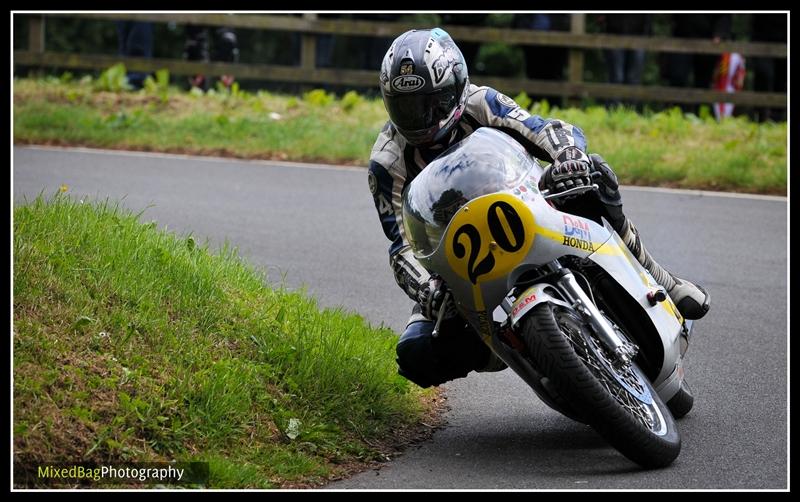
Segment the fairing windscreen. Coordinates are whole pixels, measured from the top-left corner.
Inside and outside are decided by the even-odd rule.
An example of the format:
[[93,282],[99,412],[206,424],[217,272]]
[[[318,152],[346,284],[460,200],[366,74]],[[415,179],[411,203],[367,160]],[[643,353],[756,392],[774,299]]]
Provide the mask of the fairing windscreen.
[[407,187],[403,199],[403,224],[407,238],[417,256],[429,256],[437,247],[443,233],[454,214],[467,202],[481,196],[513,189],[521,184],[536,164],[522,146],[505,133],[489,128],[481,128],[460,142],[452,146],[425,168]]

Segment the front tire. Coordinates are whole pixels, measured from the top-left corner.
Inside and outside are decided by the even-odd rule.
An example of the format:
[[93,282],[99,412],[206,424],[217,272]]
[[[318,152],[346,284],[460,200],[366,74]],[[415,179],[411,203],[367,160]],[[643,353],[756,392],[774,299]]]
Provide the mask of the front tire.
[[560,396],[567,400],[603,438],[627,457],[645,468],[658,468],[670,465],[680,452],[681,440],[671,413],[658,396],[649,381],[634,363],[622,369],[612,366],[600,345],[595,339],[591,328],[571,309],[547,303],[538,304],[522,321],[520,333],[537,368],[550,379]]

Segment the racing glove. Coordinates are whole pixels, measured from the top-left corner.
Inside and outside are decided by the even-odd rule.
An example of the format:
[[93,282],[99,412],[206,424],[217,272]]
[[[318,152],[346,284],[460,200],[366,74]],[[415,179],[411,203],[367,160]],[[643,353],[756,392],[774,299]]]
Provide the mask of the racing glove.
[[444,302],[445,305],[444,319],[448,319],[458,314],[452,296],[446,294],[449,290],[443,280],[437,276],[432,276],[427,283],[422,285],[419,290],[417,299],[422,309],[422,313],[428,320],[436,320]]
[[591,181],[590,177],[591,173],[591,162],[588,156],[583,151],[576,147],[570,146],[559,151],[556,155],[553,164],[545,172],[540,181],[540,189],[546,189],[553,193],[559,193],[580,186],[590,185]]
[[597,184],[600,189],[598,195],[601,201],[607,205],[622,205],[619,189],[619,183],[616,175],[607,162],[599,154],[591,154],[592,165],[593,181]]

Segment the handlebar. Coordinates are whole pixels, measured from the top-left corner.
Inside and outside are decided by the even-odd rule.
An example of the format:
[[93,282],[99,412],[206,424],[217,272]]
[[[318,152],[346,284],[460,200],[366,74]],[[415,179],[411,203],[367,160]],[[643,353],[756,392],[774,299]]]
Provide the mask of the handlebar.
[[575,187],[571,189],[551,194],[549,190],[542,190],[541,193],[546,200],[563,197],[565,196],[579,194],[590,191],[599,189],[598,184],[590,184],[592,185],[587,185]]

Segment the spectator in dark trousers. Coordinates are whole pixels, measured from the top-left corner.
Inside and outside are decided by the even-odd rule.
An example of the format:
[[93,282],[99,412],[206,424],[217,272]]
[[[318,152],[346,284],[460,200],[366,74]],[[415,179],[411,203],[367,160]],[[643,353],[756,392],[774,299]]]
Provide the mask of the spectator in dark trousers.
[[[329,68],[334,67],[334,54],[336,43],[336,39],[334,35],[330,34],[318,34],[316,38],[315,66],[319,68]],[[333,20],[342,18],[346,16],[339,14],[320,14],[316,17],[321,20]],[[298,45],[300,42],[298,39]]]
[[[210,59],[209,42],[209,26],[189,25],[186,28],[186,41],[184,49],[184,58],[189,61],[197,61],[208,62],[209,60],[233,63],[238,62],[239,56],[238,41],[235,33],[231,28],[221,27],[214,29],[215,38],[213,49],[213,58]],[[210,83],[207,75],[199,74],[190,79],[190,85],[207,91]],[[233,75],[221,75],[220,80],[226,87],[230,87],[234,79]]]
[[[759,58],[752,58],[754,74],[754,90],[762,92],[787,92],[787,68],[788,62],[787,58]],[[787,14],[763,14],[753,13],[751,19],[751,41],[757,42],[787,43]],[[756,110],[758,120],[762,121],[771,120],[781,121],[786,120],[786,110],[762,107]]]
[[[152,58],[153,54],[153,24],[149,22],[131,21],[119,21],[116,23],[117,29],[119,54],[124,57]],[[141,89],[148,74],[144,72],[128,72],[127,75],[129,84],[135,89]]]
[[[608,72],[608,81],[613,84],[641,85],[645,60],[645,51],[641,49],[606,49],[604,53]],[[599,16],[598,21],[604,32],[617,35],[648,36],[652,34],[652,23],[651,16],[646,14],[611,14]],[[618,106],[623,104],[619,99],[608,101],[607,106]]]

